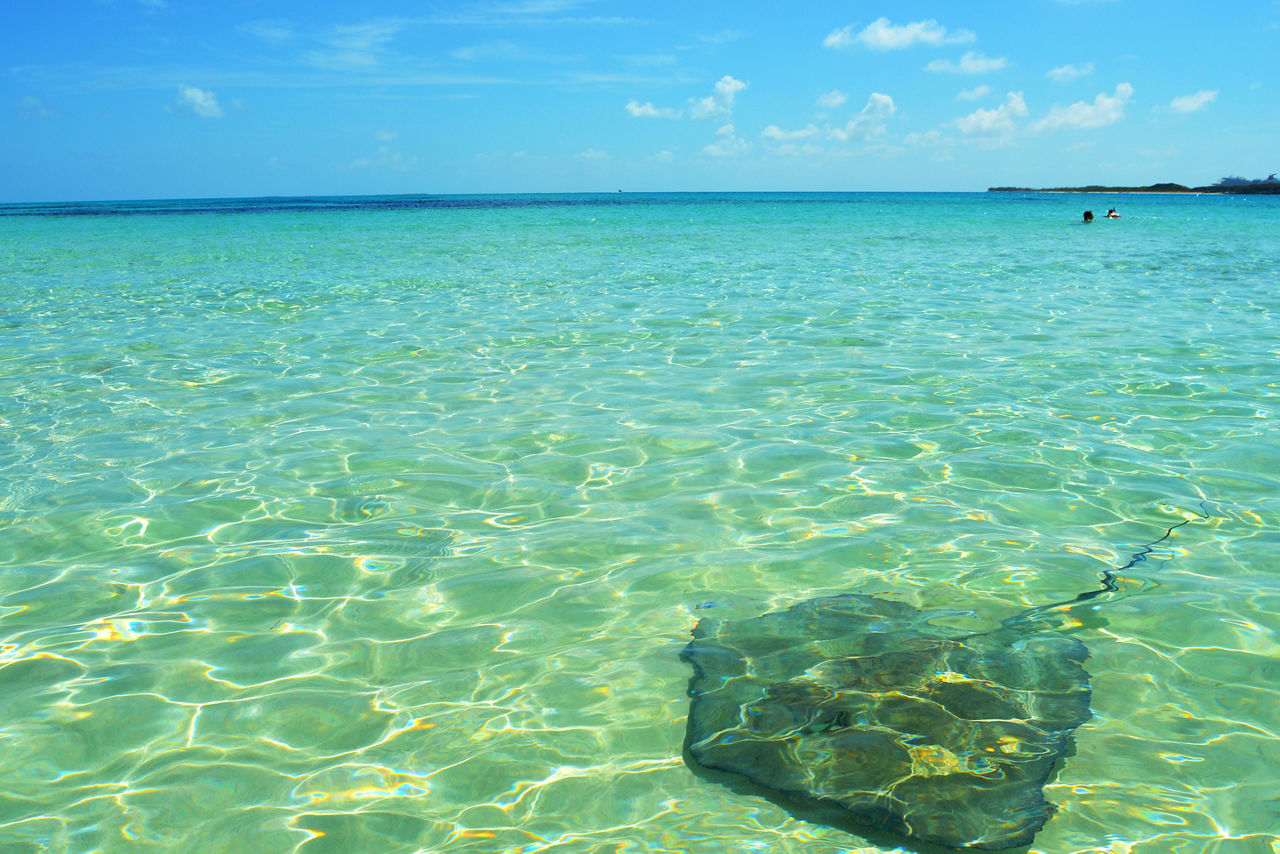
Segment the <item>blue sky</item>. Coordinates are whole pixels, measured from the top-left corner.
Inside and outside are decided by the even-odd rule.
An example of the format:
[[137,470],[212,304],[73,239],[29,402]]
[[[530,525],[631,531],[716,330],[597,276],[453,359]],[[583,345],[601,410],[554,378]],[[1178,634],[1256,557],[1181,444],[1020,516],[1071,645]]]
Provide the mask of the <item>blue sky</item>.
[[1019,0],[1015,2],[695,2],[588,0],[477,0],[473,2],[330,2],[323,0],[9,0],[0,37],[0,201],[29,201],[318,194],[701,190],[981,190],[995,184],[1210,183],[1226,175],[1261,177],[1280,169],[1280,0]]

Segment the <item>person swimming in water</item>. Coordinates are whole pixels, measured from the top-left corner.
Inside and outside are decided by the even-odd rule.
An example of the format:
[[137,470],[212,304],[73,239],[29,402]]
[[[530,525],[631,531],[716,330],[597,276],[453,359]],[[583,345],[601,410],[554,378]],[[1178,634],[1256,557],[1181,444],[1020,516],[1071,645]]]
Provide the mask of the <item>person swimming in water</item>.
[[1083,221],[1087,223],[1092,222],[1094,218],[1093,212],[1090,210],[1086,210],[1083,215]]
[[1117,213],[1115,209],[1113,208],[1108,211],[1105,218],[1119,218],[1121,215]]

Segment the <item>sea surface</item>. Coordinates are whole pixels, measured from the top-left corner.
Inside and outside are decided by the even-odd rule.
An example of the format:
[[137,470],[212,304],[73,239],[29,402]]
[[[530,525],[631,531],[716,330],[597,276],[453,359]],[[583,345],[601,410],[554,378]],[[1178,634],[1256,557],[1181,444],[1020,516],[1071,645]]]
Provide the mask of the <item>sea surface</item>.
[[694,774],[682,756],[691,668],[678,657],[699,618],[746,619],[816,597],[855,592],[954,613],[977,628],[1100,587],[1104,571],[1133,563],[1066,631],[1088,647],[1093,714],[1046,794],[1057,810],[1027,851],[1051,853],[1280,852],[1280,197],[1023,194],[630,194],[259,199],[0,206],[0,851],[19,852],[864,852],[925,849],[802,820],[770,801]]

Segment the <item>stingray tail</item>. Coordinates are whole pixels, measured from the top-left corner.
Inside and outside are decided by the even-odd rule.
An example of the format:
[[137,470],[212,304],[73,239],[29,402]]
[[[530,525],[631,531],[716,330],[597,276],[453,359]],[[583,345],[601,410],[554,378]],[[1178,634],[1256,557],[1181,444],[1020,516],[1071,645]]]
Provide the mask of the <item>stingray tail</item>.
[[[1033,626],[1040,628],[1059,628],[1063,624],[1059,615],[1082,603],[1103,595],[1120,591],[1119,580],[1122,573],[1147,560],[1148,555],[1152,554],[1158,545],[1172,537],[1175,530],[1193,521],[1193,517],[1188,517],[1168,528],[1162,536],[1142,546],[1124,565],[1103,570],[1100,588],[1084,592],[1069,600],[1035,607],[1003,621],[1002,625],[1007,628],[1023,629]],[[1200,519],[1208,520],[1212,516],[1204,501],[1200,500]]]
[[[1080,601],[1100,595],[1107,592],[1118,592],[1117,580],[1122,573],[1138,564],[1146,561],[1147,557],[1155,551],[1155,547],[1171,537],[1174,531],[1192,521],[1189,516],[1182,521],[1169,527],[1162,536],[1146,544],[1137,552],[1133,553],[1129,561],[1122,566],[1111,569],[1104,570],[1102,574],[1102,589],[1081,594],[1075,601]],[[1207,520],[1211,517],[1203,499],[1199,503],[1201,511],[1199,515],[1202,519]]]

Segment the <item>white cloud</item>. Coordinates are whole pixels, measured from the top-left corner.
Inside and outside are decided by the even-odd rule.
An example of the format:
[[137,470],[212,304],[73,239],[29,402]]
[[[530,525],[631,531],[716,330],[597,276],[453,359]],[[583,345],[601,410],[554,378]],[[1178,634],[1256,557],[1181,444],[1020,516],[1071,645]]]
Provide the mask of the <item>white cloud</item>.
[[1132,86],[1126,82],[1118,84],[1113,95],[1099,93],[1092,104],[1081,101],[1066,107],[1053,107],[1045,117],[1032,126],[1032,130],[1039,132],[1075,129],[1086,129],[1103,127],[1114,123],[1123,118],[1125,105],[1132,96],[1134,91]]
[[1175,98],[1171,101],[1170,108],[1174,111],[1180,113],[1188,113],[1200,110],[1216,100],[1218,94],[1218,90],[1203,90],[1196,93]]
[[800,140],[814,136],[820,133],[820,129],[815,124],[810,124],[804,128],[798,130],[788,131],[781,128],[776,125],[770,125],[765,128],[761,135],[766,139],[780,142]]
[[854,44],[855,40],[853,33],[853,24],[845,27],[834,30],[825,37],[823,43],[824,47],[835,49],[845,48]]
[[375,134],[375,139],[381,142],[389,142],[395,140],[399,135],[394,131],[386,130],[378,130]]
[[848,96],[840,90],[833,90],[820,95],[817,101],[817,105],[825,109],[834,109],[844,104],[847,100]]
[[825,36],[822,43],[824,47],[832,49],[841,49],[849,47],[855,43],[855,37],[853,31],[853,25],[844,26],[833,30]]
[[178,99],[173,109],[183,112],[188,112],[207,118],[220,118],[224,116],[224,112],[218,101],[214,92],[183,84],[179,89]]
[[984,84],[969,90],[963,90],[956,96],[960,100],[977,100],[984,97],[992,92],[992,87]]
[[673,152],[669,150],[663,150],[648,158],[651,160],[662,163],[668,163],[673,162],[675,156]]
[[1094,69],[1093,63],[1088,63],[1082,66],[1077,66],[1070,64],[1065,65],[1054,68],[1046,73],[1046,77],[1057,83],[1068,83],[1074,80],[1088,75],[1092,73]]
[[575,159],[585,161],[601,161],[608,160],[609,156],[607,152],[589,148],[575,155]]
[[823,43],[827,48],[844,48],[858,42],[870,49],[884,51],[908,48],[916,44],[942,45],[974,42],[975,36],[971,31],[961,30],[950,33],[934,19],[894,26],[887,17],[880,17],[854,36],[852,25],[837,29],[828,34]]
[[926,66],[926,71],[968,74],[978,74],[1003,69],[1007,64],[1007,59],[1003,57],[995,58],[990,58],[972,50],[962,56],[958,63],[947,60],[934,60]]
[[829,137],[842,141],[858,138],[866,140],[883,135],[887,132],[887,119],[897,111],[891,96],[880,93],[872,93],[867,103],[861,111],[847,122],[843,128],[834,128],[829,131]]
[[1009,92],[1003,104],[995,109],[979,109],[968,115],[957,119],[950,123],[963,135],[986,145],[1001,145],[1009,142],[1016,128],[1015,119],[1025,117],[1028,112],[1023,92]]
[[734,78],[730,75],[726,75],[716,82],[713,94],[704,98],[689,100],[690,116],[695,119],[711,119],[729,115],[732,111],[736,93],[746,88],[748,84]]
[[750,147],[750,143],[736,136],[733,124],[727,124],[717,129],[717,141],[701,149],[703,154],[718,157],[726,157],[735,156],[744,152]]
[[[688,98],[688,115],[695,120],[706,120],[725,117],[731,115],[737,93],[747,88],[748,84],[729,75],[725,75],[715,83],[713,93],[705,98]],[[669,107],[659,107],[650,102],[642,103],[633,99],[626,104],[625,108],[631,117],[677,119],[685,115],[685,111]]]
[[650,102],[640,103],[633,99],[626,104],[626,110],[631,116],[641,118],[658,118],[675,119],[682,117],[682,110],[666,107],[657,107]]

